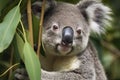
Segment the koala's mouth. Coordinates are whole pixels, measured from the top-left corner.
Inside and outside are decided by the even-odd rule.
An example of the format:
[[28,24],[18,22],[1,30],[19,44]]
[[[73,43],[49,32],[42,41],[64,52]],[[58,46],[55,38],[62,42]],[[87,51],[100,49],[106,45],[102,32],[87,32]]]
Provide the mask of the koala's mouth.
[[73,51],[73,47],[72,44],[66,45],[63,43],[59,44],[57,44],[56,47],[57,52],[61,55],[68,55]]

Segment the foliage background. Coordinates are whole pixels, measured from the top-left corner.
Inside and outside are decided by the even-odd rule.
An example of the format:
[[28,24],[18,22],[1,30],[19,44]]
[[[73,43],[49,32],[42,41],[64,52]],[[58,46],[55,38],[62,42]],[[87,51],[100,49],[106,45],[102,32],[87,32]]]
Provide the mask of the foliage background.
[[[103,0],[102,2],[106,5],[107,5],[112,9],[113,13],[112,18],[113,16],[113,22],[111,22],[111,24],[112,28],[108,30],[107,34],[101,38],[102,37],[91,37],[91,38],[93,41],[98,50],[100,59],[102,63],[103,64],[106,71],[107,77],[108,75],[108,80],[120,80],[120,0]],[[10,65],[11,55],[13,55],[13,63],[17,63],[15,62],[19,61],[19,57],[16,57],[19,55],[15,54],[10,54],[12,53],[12,46],[14,45],[10,45],[9,48],[8,48],[2,53],[6,53],[4,54],[0,54],[0,74],[4,72],[9,66],[10,68]],[[4,16],[6,15],[9,10],[13,8],[17,3],[18,5],[19,0],[0,0],[0,22],[2,21]],[[25,11],[25,8],[27,0],[23,0],[21,6],[21,13],[24,9]],[[58,1],[63,1],[72,3],[76,3],[80,0],[60,0]],[[8,74],[4,75],[6,76],[0,77],[0,80],[7,80],[9,76],[10,77],[12,76]],[[32,2],[34,1],[36,0],[32,0]],[[14,44],[14,42],[11,43]]]

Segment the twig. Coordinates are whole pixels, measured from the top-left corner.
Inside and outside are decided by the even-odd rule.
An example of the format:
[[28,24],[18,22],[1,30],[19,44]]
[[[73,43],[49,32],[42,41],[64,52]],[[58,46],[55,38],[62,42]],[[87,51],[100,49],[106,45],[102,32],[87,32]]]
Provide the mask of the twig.
[[33,48],[34,46],[33,35],[32,22],[31,7],[31,0],[28,0],[27,6],[27,10],[28,20],[28,24],[30,36],[30,43],[32,46]]
[[44,14],[45,10],[44,12],[45,8],[45,6],[46,0],[43,0],[41,13],[40,18],[41,16],[40,21],[39,27],[40,25],[39,30],[38,41],[37,52],[38,58],[40,55],[40,51],[42,39],[42,28],[43,24]]
[[119,50],[114,46],[108,43],[109,42],[102,41],[102,43],[103,47],[104,47],[108,50],[115,55],[120,57],[120,50]]
[[[12,44],[11,47],[11,51],[10,62],[10,66],[12,66],[13,62],[13,56],[14,50]],[[11,69],[9,73],[9,75],[8,79],[10,80],[11,75],[13,70]]]
[[17,66],[21,63],[17,63],[15,64],[10,67],[4,72],[1,74],[0,73],[0,77],[4,76],[7,72],[16,66]]

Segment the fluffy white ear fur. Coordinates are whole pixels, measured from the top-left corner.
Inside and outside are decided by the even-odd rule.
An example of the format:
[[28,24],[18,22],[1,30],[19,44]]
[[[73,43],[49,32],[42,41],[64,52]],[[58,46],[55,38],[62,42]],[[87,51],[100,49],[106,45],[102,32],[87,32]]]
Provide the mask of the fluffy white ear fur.
[[[101,4],[96,4],[89,6],[86,10],[86,11],[89,17],[89,22],[92,32],[94,32],[98,34],[104,33],[106,28],[110,26],[110,22],[108,21],[111,21],[112,18],[110,16],[111,12],[110,8],[107,7]],[[100,17],[102,21],[100,23],[95,21],[94,19],[98,17],[95,15],[99,15],[97,16],[101,15],[102,16],[97,18],[99,19]],[[95,13],[96,10],[97,12],[97,9],[100,9],[102,11],[99,13],[100,12],[96,13],[98,12]]]
[[104,5],[100,2],[98,2],[94,0],[82,0],[82,2],[81,0],[79,4],[76,5],[80,8],[80,10],[84,11],[83,15],[85,13],[87,15],[89,26],[91,27],[91,31],[92,33],[96,33],[100,35],[101,33],[105,33],[106,27],[107,29],[110,25],[110,21],[113,19],[110,17],[110,14],[112,14],[111,9],[108,7]]

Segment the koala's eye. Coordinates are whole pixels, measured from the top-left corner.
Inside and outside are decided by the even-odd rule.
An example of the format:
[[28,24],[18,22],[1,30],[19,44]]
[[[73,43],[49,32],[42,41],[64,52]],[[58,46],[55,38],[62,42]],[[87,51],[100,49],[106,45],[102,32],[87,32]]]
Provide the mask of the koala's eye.
[[77,29],[77,31],[76,31],[79,36],[81,33],[81,29]]
[[57,24],[54,24],[53,26],[53,30],[57,30],[59,28]]

